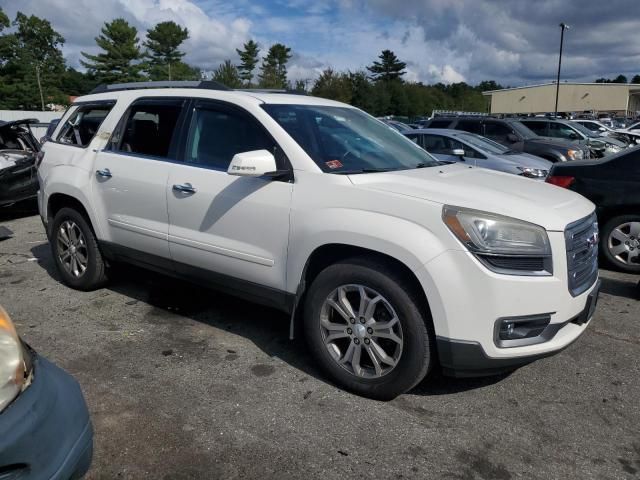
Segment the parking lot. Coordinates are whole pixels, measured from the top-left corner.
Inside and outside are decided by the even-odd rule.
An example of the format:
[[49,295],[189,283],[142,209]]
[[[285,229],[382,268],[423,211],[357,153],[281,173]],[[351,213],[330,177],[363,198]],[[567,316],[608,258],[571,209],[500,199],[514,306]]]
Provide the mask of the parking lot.
[[560,354],[525,367],[509,375],[482,379],[451,379],[433,375],[411,392],[385,404],[348,394],[327,382],[315,368],[301,340],[288,341],[288,318],[281,313],[136,269],[123,269],[108,288],[86,293],[72,290],[59,283],[40,218],[28,207],[0,212],[0,223],[14,231],[14,237],[0,242],[0,302],[11,314],[21,335],[33,348],[73,374],[82,385],[95,427],[95,453],[89,478],[435,478],[472,479],[553,478],[640,478],[640,304],[637,277],[601,270],[602,292],[598,310],[585,335]]

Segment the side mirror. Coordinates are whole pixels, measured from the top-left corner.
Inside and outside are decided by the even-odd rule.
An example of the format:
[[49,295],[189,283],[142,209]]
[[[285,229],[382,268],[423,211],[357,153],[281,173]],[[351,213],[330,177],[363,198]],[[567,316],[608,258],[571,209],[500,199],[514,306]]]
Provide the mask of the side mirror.
[[277,171],[275,158],[273,154],[266,150],[257,150],[255,151],[244,152],[234,155],[227,171],[228,175],[238,176],[259,177]]
[[603,127],[599,127],[598,130],[602,132],[604,132],[607,130]]
[[515,134],[511,133],[509,133],[506,138],[510,143],[515,143],[519,141],[519,139]]
[[580,137],[577,133],[573,132],[569,134],[569,138],[573,140],[577,140],[581,138]]
[[456,156],[460,156],[461,157],[465,156],[465,150],[463,149],[453,149],[452,151],[452,155]]

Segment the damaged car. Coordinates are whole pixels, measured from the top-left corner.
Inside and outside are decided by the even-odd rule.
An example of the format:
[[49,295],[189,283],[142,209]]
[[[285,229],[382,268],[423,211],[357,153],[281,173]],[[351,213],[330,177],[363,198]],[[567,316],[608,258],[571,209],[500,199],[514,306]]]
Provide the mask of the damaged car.
[[25,119],[17,121],[5,122],[0,121],[0,207],[8,206],[20,201],[36,198],[38,189],[38,183],[36,167],[36,157],[40,151],[40,145],[34,136],[30,128],[30,124],[38,123],[37,119]]
[[93,429],[86,403],[79,384],[72,376],[32,350],[19,336],[13,323],[6,311],[0,306],[0,479],[11,480],[59,479],[63,480],[80,478],[89,470],[93,452]]

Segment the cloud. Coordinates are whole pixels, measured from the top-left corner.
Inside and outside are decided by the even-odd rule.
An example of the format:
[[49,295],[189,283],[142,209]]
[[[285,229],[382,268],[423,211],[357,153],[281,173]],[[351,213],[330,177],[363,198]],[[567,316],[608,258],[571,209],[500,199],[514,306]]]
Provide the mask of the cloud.
[[560,21],[570,22],[571,26],[565,37],[565,53],[563,57],[563,79],[593,82],[596,77],[640,74],[640,36],[636,35],[639,22],[631,13],[637,11],[637,0],[608,0],[604,2],[577,0],[419,0],[400,2],[396,0],[233,0],[34,0],[0,0],[0,5],[12,17],[17,10],[47,18],[66,39],[64,52],[70,65],[78,66],[81,51],[96,52],[94,40],[105,20],[122,17],[137,27],[142,38],[145,31],[159,21],[172,20],[187,27],[192,37],[184,45],[187,61],[209,71],[226,59],[237,61],[236,49],[250,38],[258,40],[264,54],[271,44],[281,42],[291,47],[294,55],[289,64],[291,80],[315,78],[323,68],[332,67],[339,70],[360,70],[371,64],[383,49],[392,49],[407,66],[406,80],[448,83],[462,81],[474,83],[491,78],[507,86],[554,80],[557,66]]

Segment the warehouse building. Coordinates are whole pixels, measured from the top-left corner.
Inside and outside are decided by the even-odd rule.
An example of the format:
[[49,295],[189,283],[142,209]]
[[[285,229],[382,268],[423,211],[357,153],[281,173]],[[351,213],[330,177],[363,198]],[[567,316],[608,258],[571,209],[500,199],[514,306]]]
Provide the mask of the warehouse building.
[[[601,113],[605,112],[623,116],[637,116],[640,112],[640,84],[596,83],[567,83],[560,83],[558,102],[558,112],[586,112]],[[482,92],[489,99],[489,111],[493,114],[540,114],[555,111],[556,83],[543,84]]]

